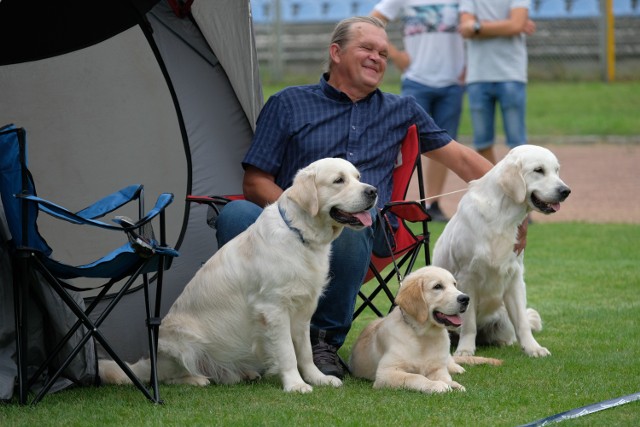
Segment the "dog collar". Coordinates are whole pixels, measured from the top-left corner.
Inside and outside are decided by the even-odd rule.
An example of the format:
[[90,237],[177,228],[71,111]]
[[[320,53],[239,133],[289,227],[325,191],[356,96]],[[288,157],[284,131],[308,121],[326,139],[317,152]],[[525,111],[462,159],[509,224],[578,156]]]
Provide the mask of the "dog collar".
[[284,211],[281,207],[279,203],[277,204],[278,210],[283,220],[289,229],[296,233],[303,244],[304,244],[308,243],[304,240],[301,230],[292,226],[290,221],[286,216]]

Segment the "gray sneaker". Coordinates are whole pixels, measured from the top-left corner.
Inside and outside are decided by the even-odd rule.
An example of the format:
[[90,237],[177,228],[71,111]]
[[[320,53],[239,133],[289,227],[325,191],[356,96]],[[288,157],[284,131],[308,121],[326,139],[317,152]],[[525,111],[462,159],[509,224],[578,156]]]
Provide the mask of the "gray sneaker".
[[427,212],[431,218],[432,221],[439,222],[448,222],[449,218],[443,213],[439,207],[438,202],[433,202],[429,208],[428,207]]
[[312,344],[313,358],[314,363],[319,370],[326,375],[331,375],[343,380],[344,376],[344,370],[339,359],[337,352],[337,348],[320,340],[319,342]]

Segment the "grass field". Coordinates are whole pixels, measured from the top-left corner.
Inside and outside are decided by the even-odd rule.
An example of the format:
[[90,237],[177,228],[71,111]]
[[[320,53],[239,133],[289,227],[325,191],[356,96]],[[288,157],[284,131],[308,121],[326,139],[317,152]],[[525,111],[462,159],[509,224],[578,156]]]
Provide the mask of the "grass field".
[[[440,395],[424,395],[416,392],[392,390],[373,390],[370,382],[349,378],[339,389],[315,387],[313,393],[302,395],[283,393],[278,379],[270,378],[251,384],[197,388],[186,386],[160,386],[164,405],[154,405],[146,401],[137,390],[129,386],[110,386],[69,390],[47,396],[36,408],[0,404],[0,426],[87,426],[359,426],[517,426],[574,408],[640,391],[640,335],[638,331],[640,304],[640,244],[640,225],[564,223],[544,224],[534,223],[529,229],[526,261],[529,305],[541,312],[545,329],[536,335],[538,341],[552,351],[552,356],[541,359],[528,358],[516,347],[479,349],[478,354],[504,359],[502,367],[470,366],[465,374],[453,376],[468,390]],[[636,426],[640,424],[640,402],[635,402],[562,423],[567,426]],[[341,353],[346,359],[356,335],[373,316],[368,313],[358,318]],[[431,224],[432,243],[442,231],[442,225]]]
[[[640,94],[640,81],[610,83],[594,82],[532,82],[528,84],[527,125],[529,135],[543,136],[550,135],[562,136],[567,135],[611,135],[634,136],[640,135],[640,121],[638,117]],[[465,96],[465,101],[459,134],[466,136],[471,135],[471,125]],[[400,93],[400,85],[396,82],[391,82],[382,86],[382,90],[394,93]],[[265,85],[263,89],[265,99],[285,85]],[[318,80],[314,78],[307,82],[295,82],[298,83],[314,83]],[[502,135],[501,123],[497,128]]]
[[[272,377],[250,384],[196,388],[187,386],[161,385],[163,405],[151,405],[133,386],[88,387],[68,390],[48,396],[36,407],[0,404],[0,426],[215,426],[517,426],[571,409],[640,391],[640,335],[638,327],[640,307],[640,225],[565,223],[535,223],[529,228],[526,261],[529,305],[536,308],[543,316],[544,328],[535,338],[553,353],[549,358],[533,359],[526,356],[516,346],[505,348],[480,348],[477,354],[504,359],[502,367],[473,366],[454,378],[468,389],[466,393],[456,392],[440,395],[427,395],[403,390],[373,390],[369,382],[347,377],[341,389],[315,387],[313,393],[303,395],[283,393],[278,379]],[[640,121],[637,117],[640,95],[640,82],[602,83],[534,83],[528,87],[528,126],[530,135],[640,135]],[[564,426],[640,426],[640,402],[635,402],[565,422]],[[340,354],[346,359],[357,335],[374,316],[366,311],[355,323]],[[471,128],[465,106],[460,135],[470,135]],[[431,227],[433,243],[442,231],[442,224],[434,223]],[[382,90],[399,93],[399,84],[390,82]],[[264,86],[266,98],[283,86]]]

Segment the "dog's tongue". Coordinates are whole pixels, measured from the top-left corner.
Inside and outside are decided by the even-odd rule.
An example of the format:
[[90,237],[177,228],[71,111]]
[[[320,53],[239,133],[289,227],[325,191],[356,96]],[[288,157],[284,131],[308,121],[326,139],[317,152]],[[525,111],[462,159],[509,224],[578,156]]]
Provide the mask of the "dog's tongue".
[[449,321],[452,325],[457,327],[461,325],[462,324],[462,320],[460,316],[456,315],[450,315],[442,314],[442,317]]
[[367,211],[362,211],[364,212],[354,213],[353,216],[355,217],[365,226],[371,226],[372,224],[372,219],[370,213]]
[[555,212],[559,211],[561,206],[560,207],[560,203],[554,203],[550,204],[550,206]]

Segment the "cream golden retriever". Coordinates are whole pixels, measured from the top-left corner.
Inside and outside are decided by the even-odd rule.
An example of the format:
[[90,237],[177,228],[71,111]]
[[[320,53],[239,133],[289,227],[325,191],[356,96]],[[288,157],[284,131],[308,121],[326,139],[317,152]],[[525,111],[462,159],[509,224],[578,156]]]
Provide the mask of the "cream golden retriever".
[[495,359],[467,356],[453,358],[450,353],[450,339],[446,326],[458,326],[462,323],[461,315],[469,306],[469,297],[457,289],[455,279],[451,273],[439,267],[429,266],[416,270],[405,278],[395,300],[396,306],[388,316],[375,320],[365,328],[355,342],[350,359],[350,367],[352,375],[374,381],[373,388],[402,388],[420,391],[426,393],[440,393],[455,390],[465,391],[464,387],[452,379],[451,373],[462,373],[465,369],[458,363],[500,365],[502,361]]
[[[298,172],[291,187],[286,190],[275,203],[267,207],[253,225],[217,251],[200,269],[171,307],[159,329],[158,373],[160,381],[167,383],[183,383],[203,386],[210,383],[232,384],[266,374],[278,374],[286,392],[311,392],[313,385],[342,386],[338,378],[325,375],[314,366],[310,341],[310,320],[328,278],[330,246],[345,226],[357,229],[372,225],[369,210],[375,206],[377,191],[374,187],[360,182],[358,170],[347,160],[328,158],[315,162]],[[129,383],[128,379],[113,361],[102,360],[100,364],[100,376],[107,383]],[[131,365],[133,372],[141,378],[149,378],[150,366],[148,358]]]
[[486,344],[511,345],[517,341],[527,355],[534,357],[546,357],[551,353],[536,341],[531,331],[541,331],[542,323],[539,313],[527,306],[523,259],[525,254],[514,252],[518,227],[532,210],[550,215],[560,209],[560,205],[572,192],[559,176],[559,161],[549,149],[533,145],[523,145],[513,149],[483,177],[470,183],[467,193],[460,200],[457,211],[445,227],[442,234],[435,244],[432,263],[448,270],[456,277],[460,290],[468,294],[472,301],[463,317],[463,322],[459,330],[459,340],[455,355],[474,355],[477,343]]

